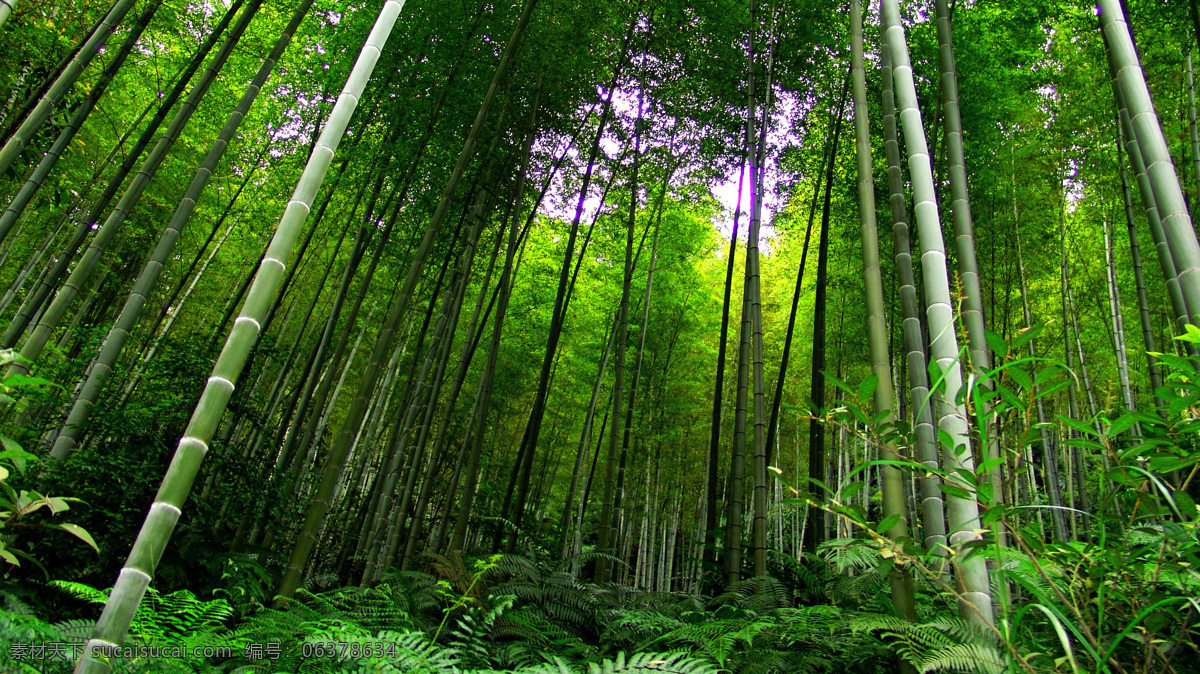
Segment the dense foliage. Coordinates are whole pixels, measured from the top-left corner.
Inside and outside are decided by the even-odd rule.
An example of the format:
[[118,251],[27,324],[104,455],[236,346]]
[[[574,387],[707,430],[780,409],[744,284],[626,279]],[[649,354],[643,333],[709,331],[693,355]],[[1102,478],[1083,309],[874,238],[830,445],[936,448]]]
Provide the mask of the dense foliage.
[[[746,0],[529,0],[475,4],[390,0],[0,0],[0,595],[0,671],[723,672],[1200,672],[1200,420],[1200,250],[1189,209],[1200,197],[1200,138],[1194,83],[1200,19],[1195,0]],[[81,659],[93,647],[133,649]]]

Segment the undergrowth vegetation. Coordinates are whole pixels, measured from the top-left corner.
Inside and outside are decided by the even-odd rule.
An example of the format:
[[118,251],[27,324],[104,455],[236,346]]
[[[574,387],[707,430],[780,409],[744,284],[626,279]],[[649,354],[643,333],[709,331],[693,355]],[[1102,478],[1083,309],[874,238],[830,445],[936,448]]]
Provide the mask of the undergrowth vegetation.
[[[835,606],[803,603],[812,588],[790,588],[770,577],[748,580],[715,597],[636,591],[622,585],[583,583],[568,573],[572,563],[594,562],[597,555],[586,553],[579,558],[553,563],[509,554],[476,560],[470,570],[459,560],[433,558],[430,573],[396,572],[374,587],[298,591],[297,599],[282,610],[269,609],[261,587],[241,587],[225,596],[202,599],[185,590],[163,595],[152,591],[140,607],[127,641],[128,646],[202,648],[228,648],[230,657],[156,659],[142,656],[121,660],[117,671],[369,672],[555,672],[676,672],[681,673],[752,672],[893,671],[895,657],[885,643],[869,632],[871,614]],[[94,623],[84,618],[48,623],[38,618],[36,609],[7,592],[0,618],[2,665],[15,671],[68,672],[73,661],[14,659],[14,644],[67,642],[81,648]],[[94,607],[104,602],[107,593],[76,583],[54,582],[49,585],[66,599]],[[842,591],[829,564],[827,581],[830,592]],[[240,569],[257,563],[244,556],[235,562]]]
[[[774,553],[769,576],[749,578],[710,595],[641,591],[619,583],[585,582],[596,562],[624,563],[592,550],[565,560],[508,554],[466,559],[426,554],[422,571],[390,571],[382,582],[366,587],[322,588],[316,576],[283,609],[270,608],[276,572],[255,554],[229,554],[218,584],[199,597],[190,590],[150,591],[139,607],[115,672],[280,672],[545,673],[674,672],[679,674],[845,672],[1200,672],[1196,640],[1200,618],[1200,512],[1189,493],[1200,459],[1194,440],[1200,396],[1196,360],[1162,355],[1173,370],[1159,396],[1167,402],[1161,414],[1133,413],[1089,423],[1059,418],[1071,432],[1070,445],[1106,458],[1090,478],[1105,501],[1090,509],[1067,508],[1079,540],[1050,544],[1048,505],[1005,507],[976,486],[987,535],[976,544],[927,553],[915,539],[896,542],[881,534],[891,523],[872,521],[855,498],[870,467],[894,464],[915,475],[927,476],[905,460],[871,461],[842,480],[823,506],[847,533],[800,560]],[[67,672],[92,629],[109,591],[57,580],[36,587],[26,581],[0,590],[0,669],[6,672]],[[1023,424],[1026,447],[1036,443],[1047,424],[1034,423],[1029,405],[1072,374],[1052,362],[1034,375],[1022,370],[1034,362],[1000,354],[992,388],[975,387],[976,404],[986,396],[1003,423]],[[966,600],[949,571],[971,555],[983,555],[991,568],[997,620],[989,626],[960,617],[956,607]],[[858,434],[864,442],[905,444],[909,429],[866,416],[872,382],[862,382],[825,421]],[[918,621],[902,621],[891,604],[889,584],[899,574],[915,582]],[[181,655],[162,659],[148,649],[182,647]],[[977,474],[958,477],[975,486],[983,483],[984,462]],[[1004,528],[1008,546],[996,545],[995,528]],[[1168,475],[1182,475],[1183,490],[1171,488]],[[943,491],[959,489],[945,472]],[[715,572],[702,586],[721,587]],[[1184,340],[1200,344],[1200,333],[1190,333]],[[809,501],[796,497],[788,505],[799,508]],[[804,492],[779,477],[794,495]]]

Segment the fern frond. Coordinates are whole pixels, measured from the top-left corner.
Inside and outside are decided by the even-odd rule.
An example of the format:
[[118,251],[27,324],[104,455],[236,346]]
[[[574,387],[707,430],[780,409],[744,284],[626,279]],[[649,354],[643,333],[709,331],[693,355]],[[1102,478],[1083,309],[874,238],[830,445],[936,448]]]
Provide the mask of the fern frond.
[[932,672],[957,672],[987,674],[1004,674],[1010,670],[1005,656],[993,646],[982,644],[955,644],[948,647],[926,653],[910,661],[921,674]]
[[35,617],[35,610],[11,592],[4,591],[0,591],[0,596],[3,600],[3,606],[4,610],[17,615],[31,617]]
[[589,674],[632,674],[648,672],[667,672],[673,674],[717,674],[717,670],[705,663],[681,653],[650,653],[636,654],[627,658],[623,652],[613,659],[600,664],[589,664]]
[[48,583],[49,586],[60,590],[73,597],[90,603],[99,604],[103,604],[107,602],[109,592],[106,590],[99,590],[82,583],[67,581],[55,580]]
[[52,628],[62,639],[65,642],[79,643],[86,642],[90,637],[95,628],[96,620],[77,619],[53,624]]

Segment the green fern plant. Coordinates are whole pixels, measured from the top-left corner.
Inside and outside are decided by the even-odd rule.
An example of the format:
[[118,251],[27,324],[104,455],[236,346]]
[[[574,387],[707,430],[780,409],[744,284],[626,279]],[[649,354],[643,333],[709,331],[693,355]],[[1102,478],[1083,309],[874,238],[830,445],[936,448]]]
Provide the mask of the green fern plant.
[[[225,599],[220,598],[209,601],[199,600],[190,591],[182,590],[164,595],[153,588],[148,588],[145,597],[139,605],[129,631],[130,638],[147,642],[177,642],[183,639],[220,630],[233,615],[233,609]],[[90,603],[103,605],[107,601],[110,590],[98,590],[84,584],[65,581],[52,581],[49,585],[73,597]]]
[[1013,670],[1015,666],[993,633],[979,628],[972,623],[957,617],[944,616],[922,623],[910,623],[896,617],[879,615],[861,617],[853,622],[853,630],[878,632],[894,646],[898,655],[922,674],[933,672],[960,672],[970,674],[1002,674]]

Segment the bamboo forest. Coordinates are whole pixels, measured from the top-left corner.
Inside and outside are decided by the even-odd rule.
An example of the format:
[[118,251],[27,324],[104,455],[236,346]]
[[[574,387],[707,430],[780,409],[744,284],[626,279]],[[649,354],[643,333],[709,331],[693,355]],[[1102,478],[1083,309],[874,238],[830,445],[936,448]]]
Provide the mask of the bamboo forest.
[[1200,249],[1190,204],[1200,203],[1199,0],[239,0],[0,0],[0,673],[332,672],[441,674],[1200,673]]

